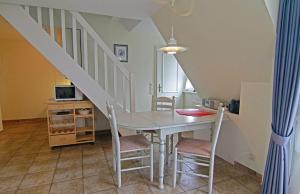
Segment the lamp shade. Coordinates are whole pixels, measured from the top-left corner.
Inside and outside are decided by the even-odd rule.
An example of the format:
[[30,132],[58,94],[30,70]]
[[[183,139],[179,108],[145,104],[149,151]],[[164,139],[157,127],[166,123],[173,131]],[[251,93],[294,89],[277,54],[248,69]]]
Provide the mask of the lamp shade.
[[170,39],[169,40],[166,46],[164,46],[160,48],[159,49],[159,50],[168,54],[177,54],[177,53],[186,51],[187,49],[186,47],[178,46],[177,43],[176,39],[174,37],[173,26],[172,26]]

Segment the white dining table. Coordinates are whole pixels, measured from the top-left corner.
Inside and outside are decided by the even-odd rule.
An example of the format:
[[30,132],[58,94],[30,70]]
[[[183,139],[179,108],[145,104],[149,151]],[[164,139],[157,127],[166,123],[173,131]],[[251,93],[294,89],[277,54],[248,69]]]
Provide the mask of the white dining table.
[[136,112],[132,113],[124,112],[117,113],[117,120],[118,128],[123,128],[123,129],[140,131],[147,130],[154,130],[158,134],[160,143],[159,144],[159,180],[159,185],[160,189],[164,189],[164,173],[165,153],[165,149],[166,137],[169,135],[187,131],[210,129],[212,126],[216,118],[216,114],[205,116],[197,117],[180,115],[175,111],[153,111],[151,112]]

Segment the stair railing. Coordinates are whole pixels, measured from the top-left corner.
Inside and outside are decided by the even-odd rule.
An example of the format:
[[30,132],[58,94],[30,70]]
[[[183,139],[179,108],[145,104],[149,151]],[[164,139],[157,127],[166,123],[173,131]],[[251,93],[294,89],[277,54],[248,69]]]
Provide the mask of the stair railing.
[[[83,17],[77,12],[65,10],[61,9],[61,10],[50,8],[46,8],[24,5],[23,7],[28,15],[34,19],[40,27],[44,29],[50,35],[51,39],[63,49],[65,53],[70,55],[76,63],[80,65],[82,69],[94,79],[113,99],[111,99],[125,111],[135,112],[135,96],[134,75],[124,67],[106,44],[100,37],[99,35]],[[68,20],[71,31],[71,37],[67,37],[66,31],[67,21],[67,13],[70,19]],[[67,38],[71,39],[71,53],[68,53],[67,46]],[[78,44],[78,27],[83,31],[82,37]],[[79,60],[78,49],[82,50],[81,58],[84,61]],[[92,38],[93,46],[89,45],[88,37]],[[99,55],[103,54],[103,60],[99,62]],[[111,73],[112,77],[109,76],[109,68],[113,69]],[[104,83],[101,86],[100,79],[101,77]],[[104,79],[99,74],[100,72],[104,74]],[[60,26],[60,32],[56,31],[58,26]],[[93,60],[88,56],[93,55]],[[100,71],[101,66],[104,72]],[[82,44],[84,48],[80,48]],[[89,52],[92,48],[93,52]],[[109,86],[112,85],[112,90]],[[89,70],[90,68],[95,71]]]

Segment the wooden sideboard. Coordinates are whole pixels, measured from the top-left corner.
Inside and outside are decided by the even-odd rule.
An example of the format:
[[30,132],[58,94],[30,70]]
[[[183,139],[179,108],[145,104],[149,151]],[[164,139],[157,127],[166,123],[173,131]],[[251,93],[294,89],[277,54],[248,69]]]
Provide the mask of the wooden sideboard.
[[48,101],[47,106],[48,133],[49,135],[49,146],[51,147],[65,145],[75,144],[88,143],[95,142],[95,130],[94,109],[94,105],[89,101],[64,101],[60,102],[54,101]]

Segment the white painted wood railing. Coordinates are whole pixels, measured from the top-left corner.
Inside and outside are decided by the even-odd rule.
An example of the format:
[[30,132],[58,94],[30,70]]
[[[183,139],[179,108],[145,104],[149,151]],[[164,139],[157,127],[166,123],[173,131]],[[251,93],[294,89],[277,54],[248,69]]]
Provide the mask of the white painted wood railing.
[[[50,38],[54,41],[88,74],[107,92],[114,102],[120,106],[125,111],[135,111],[135,101],[134,78],[133,74],[128,71],[119,61],[110,49],[100,37],[98,34],[79,13],[72,11],[38,7],[25,5],[23,7],[27,14],[33,18],[41,28],[42,28],[49,34]],[[67,30],[71,30],[71,34],[67,34]],[[79,34],[80,38],[78,38],[78,30],[80,30]]]

